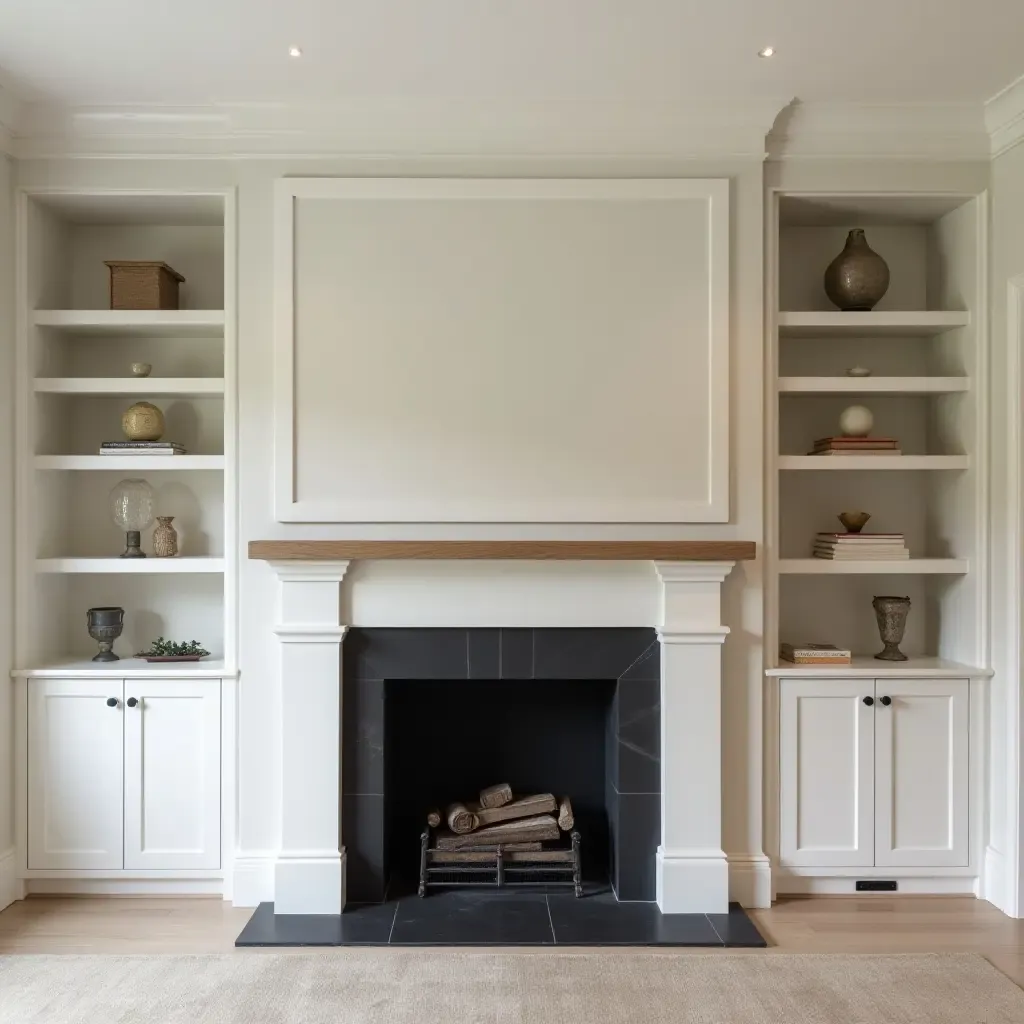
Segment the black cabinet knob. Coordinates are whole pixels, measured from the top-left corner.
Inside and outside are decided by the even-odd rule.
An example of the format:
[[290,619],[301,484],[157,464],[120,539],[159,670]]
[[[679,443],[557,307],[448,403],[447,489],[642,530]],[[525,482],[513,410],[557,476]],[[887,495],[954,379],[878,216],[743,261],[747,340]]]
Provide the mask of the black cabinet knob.
[[874,700],[871,696],[867,696],[863,698],[863,702],[865,705],[870,707],[874,704]]
[[129,708],[135,708],[139,703],[138,699],[134,697],[131,697],[127,699],[126,703]]
[[113,708],[117,707],[119,702],[116,697],[109,697],[106,701],[106,706]]
[[890,706],[892,702],[892,698],[889,696],[884,696],[880,698],[881,704],[886,707]]

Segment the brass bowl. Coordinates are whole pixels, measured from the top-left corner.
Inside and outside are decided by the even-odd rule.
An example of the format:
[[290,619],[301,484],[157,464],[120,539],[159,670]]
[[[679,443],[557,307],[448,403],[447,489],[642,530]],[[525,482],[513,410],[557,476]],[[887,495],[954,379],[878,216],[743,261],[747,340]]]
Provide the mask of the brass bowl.
[[863,528],[871,517],[869,513],[858,511],[842,512],[838,515],[838,519],[849,533],[860,533]]

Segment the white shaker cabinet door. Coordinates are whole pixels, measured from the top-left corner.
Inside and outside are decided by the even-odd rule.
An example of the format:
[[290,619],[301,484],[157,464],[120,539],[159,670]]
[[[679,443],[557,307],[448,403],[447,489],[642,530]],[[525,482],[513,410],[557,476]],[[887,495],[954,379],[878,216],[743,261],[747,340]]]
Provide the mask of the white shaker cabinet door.
[[872,783],[874,754],[874,686],[871,680],[785,679],[780,682],[780,735],[781,751],[780,804],[781,818],[780,845],[781,863],[796,866],[868,866],[874,861],[874,800]]
[[875,862],[879,866],[935,867],[942,866],[966,866],[969,862],[969,682],[965,680],[876,680],[876,694],[876,841]]
[[33,869],[74,869],[89,870],[120,869],[123,865],[123,697],[121,680],[78,680],[38,679],[28,683],[28,868]]
[[125,682],[125,867],[131,869],[217,869],[220,865],[220,720],[220,682],[216,680],[136,680]]

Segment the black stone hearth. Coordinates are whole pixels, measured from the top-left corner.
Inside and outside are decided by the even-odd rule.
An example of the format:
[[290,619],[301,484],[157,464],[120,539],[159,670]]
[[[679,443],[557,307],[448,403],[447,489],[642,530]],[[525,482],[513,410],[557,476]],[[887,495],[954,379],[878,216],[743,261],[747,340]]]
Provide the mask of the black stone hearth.
[[347,856],[347,890],[349,903],[380,903],[415,877],[421,833],[427,809],[470,797],[486,784],[508,780],[519,793],[550,791],[571,796],[582,841],[583,877],[602,885],[609,883],[621,901],[655,900],[655,855],[660,833],[660,649],[653,629],[612,629],[351,629],[343,645],[342,736],[342,834]]
[[518,893],[507,895],[477,891],[447,891],[421,899],[413,895],[383,903],[350,907],[341,915],[274,915],[272,902],[261,904],[235,942],[237,947],[294,946],[628,946],[766,947],[767,943],[739,904],[731,904],[727,914],[690,914],[662,915],[654,903],[619,903],[609,891],[591,893],[578,900],[574,896]]

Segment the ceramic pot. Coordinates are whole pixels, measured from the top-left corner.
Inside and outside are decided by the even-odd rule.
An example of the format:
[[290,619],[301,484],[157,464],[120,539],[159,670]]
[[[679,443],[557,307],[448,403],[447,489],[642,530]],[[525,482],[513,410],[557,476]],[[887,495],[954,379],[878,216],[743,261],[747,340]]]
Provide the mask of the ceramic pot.
[[153,549],[156,557],[173,557],[178,555],[178,534],[171,524],[174,517],[170,516],[156,516],[158,524],[153,533]]
[[131,369],[133,376],[142,378],[147,377],[151,374],[152,366],[150,363],[142,362],[133,362],[131,365]]
[[838,518],[848,533],[860,533],[863,528],[871,517],[871,514],[861,511],[849,511],[838,514]]
[[880,637],[884,645],[883,650],[875,655],[875,659],[898,662],[907,661],[907,656],[900,651],[898,645],[902,641],[911,604],[909,597],[883,596],[875,596],[872,603],[876,616]]
[[824,286],[827,296],[841,311],[869,311],[880,301],[889,287],[890,274],[887,262],[868,245],[863,229],[854,229],[849,232],[844,249],[832,262],[825,271]]
[[93,662],[113,662],[121,659],[112,651],[114,642],[122,633],[123,627],[124,609],[119,607],[98,607],[87,610],[87,628],[90,636],[99,643],[99,653],[92,658]]
[[131,406],[122,416],[122,429],[128,439],[134,441],[158,441],[162,436],[165,429],[165,421],[162,411],[154,405],[148,402],[142,401]]

